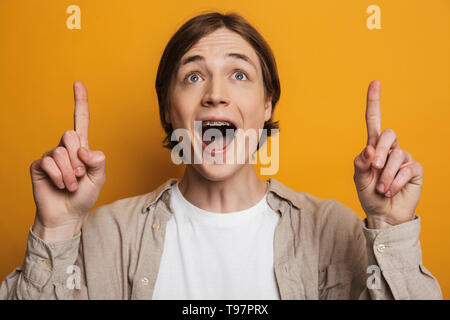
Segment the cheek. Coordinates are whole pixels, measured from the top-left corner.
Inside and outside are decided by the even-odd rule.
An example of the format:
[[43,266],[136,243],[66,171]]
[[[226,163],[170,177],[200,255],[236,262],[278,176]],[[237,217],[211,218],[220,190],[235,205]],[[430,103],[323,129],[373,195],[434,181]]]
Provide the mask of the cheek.
[[265,113],[264,104],[264,94],[260,94],[258,91],[254,92],[248,92],[237,97],[237,104],[241,114],[243,118],[245,128],[262,128],[264,124]]
[[179,128],[188,128],[192,125],[191,122],[195,117],[195,113],[197,108],[198,103],[196,95],[191,92],[188,94],[178,91],[173,94],[171,98],[170,118],[174,129]]

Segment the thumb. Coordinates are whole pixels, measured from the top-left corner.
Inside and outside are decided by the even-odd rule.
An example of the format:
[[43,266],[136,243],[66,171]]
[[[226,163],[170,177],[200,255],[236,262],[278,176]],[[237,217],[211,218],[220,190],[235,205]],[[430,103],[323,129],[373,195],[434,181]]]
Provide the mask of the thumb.
[[97,184],[103,184],[105,180],[105,162],[106,158],[103,152],[90,150],[83,147],[78,148],[78,155],[81,160],[86,164],[87,168],[87,173],[93,182]]
[[375,150],[373,146],[367,145],[359,155],[355,158],[354,163],[354,168],[355,172],[354,175],[354,180],[356,185],[358,189],[362,189],[366,187],[370,183],[372,179],[372,172],[371,163],[375,155]]

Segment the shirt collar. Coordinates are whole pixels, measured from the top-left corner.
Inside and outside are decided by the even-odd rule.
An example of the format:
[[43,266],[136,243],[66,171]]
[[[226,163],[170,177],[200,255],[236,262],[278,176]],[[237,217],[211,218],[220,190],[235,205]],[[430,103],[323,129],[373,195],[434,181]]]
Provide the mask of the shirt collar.
[[[288,202],[294,206],[299,209],[300,207],[300,201],[297,193],[293,190],[287,187],[280,182],[273,178],[268,179],[269,187],[267,200],[269,205],[272,209],[276,211],[281,208],[281,211],[283,211],[283,203]],[[169,208],[171,208],[170,203],[171,189],[172,185],[179,181],[175,178],[171,178],[162,184],[154,191],[149,193],[142,209],[142,213],[148,212],[150,207],[154,204],[159,200],[163,201],[167,206]]]
[[169,209],[170,207],[170,192],[172,185],[176,183],[178,180],[174,178],[171,178],[162,184],[155,190],[149,193],[147,198],[144,203],[144,205],[142,209],[142,213],[145,213],[149,211],[150,206],[151,206],[161,199],[167,206]]
[[[268,179],[269,185],[269,193],[280,199],[288,202],[298,209],[300,209],[300,205],[301,206],[298,194],[293,190],[292,189],[287,187],[283,184],[277,180],[273,178],[269,178],[271,179]],[[270,204],[274,202],[272,197],[268,197],[269,206]]]

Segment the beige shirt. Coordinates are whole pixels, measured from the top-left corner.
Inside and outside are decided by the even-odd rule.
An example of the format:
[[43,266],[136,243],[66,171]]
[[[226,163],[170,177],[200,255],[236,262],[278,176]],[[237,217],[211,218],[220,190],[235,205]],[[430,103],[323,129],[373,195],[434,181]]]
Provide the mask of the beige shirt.
[[[296,192],[272,178],[269,182],[267,201],[269,206],[281,216],[274,235],[274,272],[281,299],[442,299],[441,289],[436,279],[423,265],[419,238],[420,230],[420,218],[416,215],[414,220],[382,230],[368,229],[364,221],[348,207],[333,199],[326,200],[303,192]],[[173,213],[170,203],[171,186],[176,180],[170,179],[155,190],[147,194],[124,199],[100,207],[90,213],[83,224],[81,233],[71,239],[49,244],[38,238],[30,229],[24,262],[3,280],[0,289],[0,299],[151,299],[157,277],[164,245],[166,225]]]

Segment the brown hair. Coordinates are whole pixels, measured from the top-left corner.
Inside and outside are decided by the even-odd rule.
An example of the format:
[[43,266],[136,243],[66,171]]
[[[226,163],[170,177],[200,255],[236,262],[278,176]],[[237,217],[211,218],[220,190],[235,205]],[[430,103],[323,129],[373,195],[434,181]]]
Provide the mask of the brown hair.
[[[192,18],[182,25],[178,30],[171,38],[166,46],[160,61],[157,73],[155,87],[157,92],[161,124],[167,135],[163,141],[165,147],[172,149],[177,143],[176,141],[171,141],[171,135],[173,131],[172,125],[166,121],[165,115],[166,109],[169,104],[169,92],[173,78],[176,74],[178,70],[181,57],[194,45],[202,38],[220,28],[224,27],[242,36],[255,50],[259,58],[262,72],[266,98],[271,96],[272,104],[272,113],[280,97],[280,84],[275,59],[273,54],[268,44],[255,28],[250,25],[244,18],[235,13],[223,14],[216,12],[210,12]],[[279,125],[278,121],[273,122],[272,118],[264,124],[264,129],[267,129],[267,136],[271,135],[271,129],[278,129]],[[264,142],[260,140],[260,145]]]

